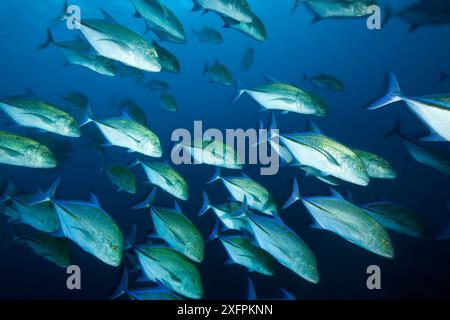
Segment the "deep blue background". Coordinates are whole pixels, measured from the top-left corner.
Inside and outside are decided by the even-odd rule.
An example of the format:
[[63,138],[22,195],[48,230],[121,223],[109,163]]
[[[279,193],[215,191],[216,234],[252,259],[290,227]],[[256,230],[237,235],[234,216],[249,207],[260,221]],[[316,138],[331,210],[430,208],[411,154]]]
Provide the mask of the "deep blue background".
[[[157,94],[142,88],[131,79],[103,77],[80,67],[63,67],[64,59],[55,47],[40,52],[34,48],[45,39],[45,29],[61,8],[61,0],[28,0],[14,1],[0,0],[0,96],[23,93],[23,87],[30,87],[46,100],[59,104],[61,96],[73,90],[81,91],[90,98],[96,118],[117,115],[115,101],[127,97],[133,99],[146,110],[151,129],[158,133],[166,149],[169,145],[170,135],[175,128],[192,128],[194,120],[202,120],[206,128],[253,128],[259,119],[267,120],[268,113],[257,113],[255,103],[245,96],[232,105],[233,89],[211,84],[201,74],[205,61],[217,59],[228,66],[235,76],[246,86],[258,85],[266,74],[285,81],[299,81],[303,72],[314,74],[321,72],[332,74],[343,80],[346,87],[344,94],[317,90],[330,104],[331,114],[327,119],[313,119],[323,132],[346,144],[375,152],[389,159],[398,171],[399,177],[394,181],[374,181],[366,188],[345,185],[341,190],[351,189],[358,203],[375,200],[379,194],[414,210],[435,230],[443,229],[449,221],[445,202],[450,199],[449,178],[430,169],[405,158],[407,151],[398,139],[382,139],[383,134],[390,129],[396,118],[400,117],[407,132],[423,133],[427,129],[401,103],[381,110],[370,112],[363,109],[370,101],[385,93],[385,72],[395,71],[404,91],[410,95],[430,94],[450,91],[450,82],[439,83],[439,68],[450,71],[450,27],[425,28],[409,34],[407,24],[394,17],[382,31],[368,31],[364,19],[332,21],[324,21],[311,25],[312,15],[302,7],[292,16],[288,16],[293,0],[250,0],[251,7],[265,22],[269,38],[265,43],[252,42],[256,49],[255,64],[244,74],[239,67],[241,57],[250,40],[236,31],[223,29],[224,45],[201,44],[191,36],[191,26],[199,27],[204,23],[220,29],[222,20],[213,14],[190,13],[191,1],[164,0],[182,20],[188,35],[188,45],[163,44],[177,55],[182,65],[181,75],[157,74],[146,77],[168,80],[179,105],[178,113],[172,114],[160,109]],[[450,254],[448,241],[417,240],[391,233],[395,248],[395,259],[388,260],[369,253],[327,232],[310,229],[311,218],[300,203],[281,214],[282,218],[305,240],[317,257],[321,279],[318,285],[310,284],[282,268],[273,279],[252,274],[259,297],[275,297],[277,288],[284,287],[300,299],[450,298]],[[119,224],[125,236],[136,222],[141,239],[151,228],[149,214],[129,209],[149,191],[142,170],[136,169],[140,183],[137,197],[116,192],[104,174],[99,174],[103,160],[93,151],[84,147],[80,141],[72,140],[74,150],[60,168],[48,172],[0,165],[0,181],[4,184],[12,177],[25,191],[34,192],[39,187],[47,187],[56,177],[63,176],[58,197],[65,199],[86,199],[91,189],[97,194],[103,207]],[[72,263],[82,266],[83,290],[72,293],[65,288],[66,273],[20,246],[0,247],[0,298],[106,298],[119,280],[120,269],[109,267],[72,245]],[[207,244],[206,259],[200,266],[206,298],[241,298],[245,296],[247,271],[237,266],[224,266],[225,252],[217,242]],[[185,214],[192,218],[206,237],[214,221],[212,215],[199,219],[196,214],[201,205],[201,192],[206,188],[214,204],[225,201],[228,195],[219,183],[205,187],[205,183],[213,172],[213,168],[201,166],[183,166],[176,169],[190,182],[190,201],[181,204]],[[82,18],[99,16],[98,8],[107,9],[119,22],[143,34],[143,21],[132,18],[133,9],[129,1],[70,1],[82,7]],[[247,167],[244,171],[267,187],[274,195],[280,206],[289,197],[292,176],[301,174],[294,169],[282,169],[277,176],[260,177],[258,167]],[[372,264],[381,265],[383,290],[375,292],[367,290],[365,269]],[[300,178],[302,193],[309,195],[328,195],[327,185],[311,178]],[[303,130],[306,116],[291,114],[278,117],[281,130]],[[134,157],[117,148],[111,148],[105,156],[105,163],[129,163]],[[56,40],[74,39],[75,34],[59,26],[55,32]],[[173,199],[158,191],[157,204],[172,206]],[[0,221],[0,238],[5,241],[9,236],[7,222]],[[413,2],[393,1],[394,10]],[[7,123],[7,119],[2,113],[0,123]]]

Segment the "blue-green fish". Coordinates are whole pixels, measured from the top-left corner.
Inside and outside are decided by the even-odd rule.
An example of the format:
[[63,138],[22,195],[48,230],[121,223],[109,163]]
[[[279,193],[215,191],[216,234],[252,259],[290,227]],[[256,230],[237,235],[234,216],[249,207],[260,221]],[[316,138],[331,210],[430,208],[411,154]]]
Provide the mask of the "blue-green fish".
[[193,35],[197,37],[198,38],[200,42],[207,42],[215,44],[222,44],[223,42],[223,38],[220,32],[216,30],[205,25],[203,25],[203,27],[197,30],[193,28],[192,31]]
[[345,200],[340,194],[333,190],[333,195],[328,197],[302,197],[299,192],[298,184],[295,178],[292,195],[287,201],[283,208],[287,208],[298,200],[301,200],[316,222],[313,227],[330,231],[350,242],[378,255],[389,258],[394,258],[394,250],[389,236],[385,229],[373,218],[362,209]]
[[389,80],[389,86],[388,93],[383,97],[367,108],[370,110],[374,110],[399,101],[404,101],[411,111],[412,111],[427,125],[431,132],[431,134],[423,139],[426,141],[450,141],[450,93],[419,97],[411,97],[403,95],[396,77],[393,73],[390,73]]
[[181,22],[180,21],[171,10],[164,5],[158,0],[130,0],[136,10],[134,17],[146,19],[149,22],[152,29],[155,30],[166,33],[172,38],[173,38],[175,43],[185,43],[185,32]]
[[[131,30],[121,25],[116,22],[104,12],[106,20],[100,19],[80,19],[77,26],[84,37],[95,50],[102,56],[148,72],[161,72],[161,67],[156,50],[148,40]],[[68,18],[65,13],[67,12],[67,2],[64,12],[64,19]]]
[[167,49],[163,47],[155,41],[153,41],[153,45],[157,51],[161,66],[163,71],[165,71],[173,73],[180,73],[181,67],[179,62],[176,56]]
[[242,169],[242,160],[240,160],[238,153],[230,146],[214,139],[213,141],[206,139],[207,140],[195,141],[189,145],[187,145],[180,143],[174,146],[172,152],[179,152],[180,149],[192,156],[196,164],[204,164],[231,169],[235,169],[239,170]]
[[234,29],[241,32],[246,35],[258,41],[265,42],[267,39],[267,34],[265,26],[261,19],[255,14],[251,13],[253,21],[249,23],[244,22],[235,20],[226,16],[222,16],[224,23],[224,28],[229,28]]
[[231,73],[226,66],[222,64],[216,59],[214,63],[210,66],[207,62],[205,65],[202,75],[204,75],[208,74],[210,82],[220,84],[227,86],[232,86],[234,82],[233,77]]
[[244,174],[239,177],[222,177],[218,167],[215,173],[208,183],[211,183],[217,180],[222,180],[225,186],[235,200],[242,203],[246,197],[248,206],[253,209],[257,210],[268,215],[277,215],[277,206],[275,200],[267,189]]
[[26,96],[10,96],[0,99],[0,109],[4,111],[10,118],[20,126],[34,128],[49,132],[68,137],[78,138],[81,134],[77,122],[73,116],[59,108],[36,97]]
[[235,214],[242,211],[242,203],[238,202],[229,202],[221,204],[213,205],[211,204],[206,192],[203,192],[203,205],[198,215],[201,216],[205,214],[208,210],[212,209],[215,214],[220,220],[226,228],[231,230],[246,231],[251,232],[251,228],[248,219],[245,215],[239,215]]
[[322,19],[327,18],[354,18],[367,16],[371,14],[370,7],[378,3],[374,0],[296,0],[294,6],[292,10],[293,12],[298,7],[300,3],[306,3],[311,9],[315,14],[315,18],[313,22],[316,22]]
[[182,300],[182,298],[168,290],[166,287],[160,284],[156,287],[152,287],[136,289],[128,289],[128,269],[125,267],[119,286],[113,294],[111,299],[116,299],[125,294],[132,300],[138,300],[149,301],[158,300],[156,301],[165,300]]
[[321,73],[317,75],[308,77],[305,73],[303,76],[302,82],[304,81],[308,81],[316,88],[326,89],[332,91],[341,92],[345,90],[343,83],[338,79],[333,76],[325,74],[326,73]]
[[121,117],[101,120],[92,120],[92,112],[88,112],[85,119],[82,123],[83,126],[91,122],[95,123],[98,128],[108,141],[110,145],[119,147],[126,148],[131,152],[135,152],[152,157],[161,157],[162,155],[161,145],[158,136],[146,127],[132,119],[129,116],[125,114]]
[[191,11],[197,11],[204,10],[205,12],[209,11],[213,11],[223,16],[226,16],[238,21],[249,23],[253,21],[254,14],[252,13],[246,0],[194,0],[194,6]]
[[142,108],[133,101],[130,99],[125,99],[120,102],[120,110],[122,114],[127,114],[130,118],[144,126],[147,126],[147,118],[145,113]]
[[178,108],[177,102],[174,97],[167,93],[162,93],[160,96],[160,100],[161,108],[168,111],[172,112],[176,112]]
[[211,240],[216,238],[220,240],[229,256],[229,260],[225,264],[232,264],[234,263],[246,267],[251,272],[257,272],[269,276],[275,275],[275,260],[267,252],[255,245],[251,239],[247,237],[238,235],[227,235],[219,234],[219,224],[217,222],[213,231],[209,238]]
[[238,89],[234,101],[238,100],[245,92],[258,103],[263,110],[279,110],[285,113],[291,112],[301,114],[314,115],[320,117],[324,117],[328,115],[328,108],[326,103],[322,98],[295,85],[281,82],[270,77],[266,76],[266,83],[257,86],[250,89],[242,89],[238,83]]
[[126,166],[120,165],[112,165],[105,168],[105,171],[113,184],[118,187],[118,191],[125,191],[132,194],[136,194],[136,179],[134,175]]
[[170,248],[156,245],[141,245],[134,248],[137,254],[142,269],[148,279],[154,282],[159,282],[163,284],[168,288],[173,291],[188,298],[195,299],[201,299],[203,292],[202,284],[200,274],[194,264],[187,258],[178,252]]
[[91,254],[100,260],[109,265],[116,267],[120,265],[122,261],[123,247],[123,238],[121,230],[111,217],[102,209],[95,195],[92,193],[90,201],[65,201],[57,200],[47,194],[39,196],[35,203],[51,200],[56,208],[60,225],[60,231],[58,234],[70,239],[81,247],[85,251]]
[[55,168],[57,165],[57,161],[49,148],[42,144],[31,139],[6,132],[0,130],[0,163],[16,166],[20,166],[32,168]]
[[397,173],[390,163],[385,159],[375,154],[365,151],[357,149],[352,149],[360,159],[361,159],[365,166],[368,174],[370,178],[389,179],[394,179],[397,177]]
[[418,238],[424,238],[428,236],[428,231],[426,226],[415,213],[403,207],[388,201],[382,201],[365,204],[361,206],[364,210],[384,227],[397,232],[403,234]]
[[149,180],[150,184],[157,186],[175,197],[181,200],[188,200],[189,196],[188,185],[185,179],[174,169],[168,164],[164,162],[143,161],[137,160],[131,165],[134,166],[141,164]]
[[70,245],[68,240],[64,238],[57,237],[53,237],[49,235],[45,232],[37,232],[28,235],[24,234],[16,235],[12,241],[12,242],[22,244],[28,247],[37,255],[44,258],[50,262],[54,263],[57,267],[66,268],[70,265]]

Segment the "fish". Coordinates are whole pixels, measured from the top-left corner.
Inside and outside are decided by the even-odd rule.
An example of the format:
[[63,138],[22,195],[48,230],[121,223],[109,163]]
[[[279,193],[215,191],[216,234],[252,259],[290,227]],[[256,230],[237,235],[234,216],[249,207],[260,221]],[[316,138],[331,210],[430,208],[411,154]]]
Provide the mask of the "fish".
[[[405,7],[394,13],[389,13],[393,16],[398,17],[409,24],[409,32],[413,32],[420,28],[427,26],[441,26],[450,24],[450,8],[449,10],[450,2],[447,0],[429,0],[425,1],[417,1]],[[392,10],[388,7],[389,11]]]
[[216,59],[214,63],[211,66],[207,63],[205,64],[204,69],[202,75],[204,75],[208,74],[210,82],[220,84],[227,86],[231,86],[234,84],[233,77],[231,73],[226,66],[222,64]]
[[369,178],[390,179],[394,179],[397,177],[397,173],[390,163],[385,159],[375,154],[365,151],[357,149],[352,149],[355,154],[362,160],[366,168]]
[[235,20],[226,16],[222,16],[224,23],[224,28],[230,28],[239,31],[245,35],[249,36],[251,38],[261,42],[265,42],[268,38],[265,26],[261,19],[255,14],[251,11],[252,22],[248,23],[240,21]]
[[375,102],[366,109],[371,110],[375,110],[399,101],[403,101],[409,108],[431,131],[430,135],[422,139],[425,141],[450,141],[450,93],[418,97],[410,97],[403,94],[396,76],[392,72],[389,75],[389,86],[388,93],[383,97]]
[[383,199],[383,200],[376,202],[368,203],[361,206],[367,213],[381,224],[384,228],[406,235],[417,238],[427,238],[429,234],[426,226],[417,215],[417,214],[403,207]]
[[301,82],[308,81],[316,88],[326,89],[332,91],[341,92],[345,90],[345,88],[341,80],[338,79],[333,76],[325,74],[326,73],[320,73],[319,75],[313,76],[308,77],[305,73],[303,76],[303,78]]
[[185,32],[182,24],[180,21],[172,11],[158,0],[130,0],[130,1],[136,10],[135,14],[133,16],[137,18],[143,18],[147,20],[150,24],[153,29],[167,34],[174,39],[172,42],[179,43],[183,43],[186,41],[185,36]]
[[305,242],[285,224],[278,216],[274,217],[263,216],[256,214],[247,214],[248,219],[253,230],[254,236],[259,246],[270,254],[280,263],[307,281],[316,284],[319,282],[319,275],[316,258],[311,250]]
[[[260,299],[257,297],[253,282],[249,276],[248,281],[248,287],[247,300],[251,301],[255,301]],[[281,298],[275,299],[271,299],[274,300],[296,300],[296,298],[289,292],[285,289],[281,288],[279,290],[281,293]]]
[[341,180],[322,172],[314,168],[307,166],[299,166],[299,168],[303,171],[304,171],[306,176],[312,176],[325,183],[334,186],[338,186],[341,182]]
[[292,194],[283,207],[285,209],[289,207],[300,199],[306,208],[313,217],[315,221],[314,228],[327,230],[360,247],[378,255],[388,258],[394,258],[394,250],[389,235],[380,223],[379,223],[362,209],[347,201],[335,190],[331,188],[332,196],[324,197],[305,197],[300,195],[297,179],[294,178],[293,189]]
[[136,179],[132,172],[125,166],[121,165],[112,165],[105,168],[105,171],[113,184],[118,187],[118,191],[125,191],[131,194],[136,194]]
[[133,166],[141,165],[145,172],[150,183],[151,184],[157,186],[178,199],[185,201],[189,200],[189,194],[188,185],[185,179],[174,169],[166,162],[142,161],[138,159],[130,165]]
[[236,150],[230,146],[217,140],[211,140],[206,139],[194,141],[192,144],[187,145],[180,143],[174,146],[172,153],[181,151],[180,149],[192,156],[195,164],[205,164],[230,169],[234,169],[238,170],[242,169],[242,162]]
[[255,50],[253,46],[249,46],[245,51],[242,57],[241,62],[241,69],[245,71],[249,70],[253,64],[254,60],[255,52]]
[[88,97],[84,94],[80,92],[74,91],[73,91],[62,97],[62,100],[70,105],[71,109],[75,110],[78,113],[84,115],[87,111],[90,104]]
[[180,73],[181,69],[180,63],[175,55],[165,48],[163,47],[154,40],[153,40],[152,44],[157,52],[161,66],[163,71],[174,73]]
[[[208,212],[211,209],[220,220],[227,229],[231,230],[235,230],[244,232],[251,233],[252,231],[246,215],[237,215],[244,209],[242,208],[243,204],[239,202],[234,201],[221,204],[213,205],[211,204],[206,192],[203,192],[203,204],[197,216],[202,216]],[[248,211],[252,211],[250,210],[247,208]]]
[[214,229],[208,240],[219,239],[230,257],[226,264],[237,264],[247,268],[251,272],[257,272],[264,275],[273,276],[275,272],[275,260],[267,252],[255,245],[251,239],[247,237],[239,235],[224,235],[219,233],[219,225],[217,221]]
[[193,28],[192,31],[193,35],[197,37],[198,38],[200,42],[206,42],[216,44],[222,44],[223,42],[223,38],[220,32],[212,28],[205,25],[204,24],[201,28],[197,30]]
[[87,113],[81,125],[84,126],[91,122],[94,123],[101,132],[110,145],[126,148],[131,152],[136,152],[150,157],[154,157],[158,158],[162,157],[161,143],[157,135],[146,127],[132,119],[126,114],[124,114],[120,117],[101,120],[93,120],[91,111]]
[[14,122],[21,126],[38,129],[44,131],[67,137],[75,138],[79,138],[81,135],[77,122],[74,117],[65,111],[36,97],[28,96],[8,96],[0,99],[0,109],[4,111]]
[[314,168],[316,172],[326,176],[332,176],[341,180],[362,186],[367,186],[371,181],[364,163],[354,151],[333,139],[323,135],[317,127],[310,121],[311,130],[301,133],[280,134],[279,138],[281,143],[288,149],[299,165]]
[[96,196],[92,193],[89,201],[64,201],[55,199],[48,191],[30,201],[30,205],[50,200],[56,209],[60,226],[60,230],[54,234],[65,237],[76,243],[80,248],[94,256],[106,264],[115,267],[121,266],[124,245],[122,232],[119,227],[114,221],[101,207]]
[[120,109],[121,113],[125,113],[127,115],[132,119],[140,124],[144,126],[147,126],[147,118],[145,113],[142,108],[133,101],[134,100],[128,99],[123,99],[120,103]]
[[77,66],[81,66],[102,75],[112,77],[116,76],[116,67],[111,59],[102,56],[89,53],[91,47],[83,40],[72,41],[56,42],[49,28],[47,31],[47,40],[37,48],[40,50],[45,49],[52,45],[56,46],[62,53],[66,60],[65,66],[73,65]]
[[174,97],[167,93],[162,93],[160,96],[160,104],[162,109],[172,112],[176,112],[178,108],[177,103]]
[[267,189],[244,174],[243,172],[240,177],[222,177],[219,167],[217,168],[215,174],[208,182],[208,184],[218,180],[222,181],[227,189],[230,193],[235,201],[242,202],[247,199],[249,207],[259,211],[267,215],[277,215],[277,206],[274,198]]
[[262,110],[279,110],[285,113],[291,112],[301,114],[314,115],[320,117],[326,117],[329,113],[326,102],[320,97],[292,84],[284,83],[277,80],[266,75],[266,83],[254,87],[250,89],[243,89],[239,83],[235,99],[232,101],[237,101],[245,92],[261,106]]
[[[59,228],[59,223],[56,210],[53,204],[50,200],[41,202],[34,204],[30,204],[31,201],[42,194],[40,192],[34,195],[18,195],[17,192],[9,188],[8,193],[4,195],[4,197],[10,199],[18,215],[16,223],[22,223],[30,226],[37,230],[50,234],[56,232]],[[59,184],[59,178],[49,189],[47,193],[53,197]]]
[[351,0],[353,1],[345,0],[296,0],[292,11],[293,13],[301,3],[305,3],[311,9],[315,16],[313,23],[321,20],[327,18],[354,18],[363,17],[367,16],[371,14],[370,7],[378,3],[374,0]]
[[149,301],[158,300],[156,301],[165,300],[182,300],[182,298],[168,290],[164,285],[160,284],[156,287],[152,287],[136,289],[128,289],[128,270],[125,266],[119,286],[113,294],[110,299],[116,299],[125,294],[132,300],[138,300]]
[[29,138],[9,133],[4,131],[0,131],[0,163],[9,165],[33,168],[54,168],[58,165],[57,161],[49,148],[42,144]]
[[195,12],[196,11],[204,10],[204,12],[213,11],[223,16],[226,16],[238,21],[249,23],[253,21],[253,14],[246,0],[193,0],[194,6],[191,11]]
[[176,293],[191,299],[201,299],[203,295],[203,288],[200,274],[194,264],[186,257],[173,249],[163,246],[146,244],[146,245],[135,246],[134,249],[138,257],[142,269],[147,278],[152,281],[164,284],[167,288]]
[[115,65],[116,73],[119,76],[123,77],[132,78],[140,80],[144,79],[144,75],[145,76],[143,71],[134,67],[129,66],[125,64],[117,62]]
[[15,235],[12,242],[22,244],[28,247],[37,255],[44,258],[48,261],[54,264],[59,267],[66,269],[70,264],[70,247],[69,242],[66,238],[53,237],[45,232],[34,232],[36,233]]
[[[103,11],[106,19],[81,19],[78,23],[77,27],[87,41],[97,52],[101,56],[117,61],[121,62],[129,66],[148,72],[161,72],[161,67],[156,50],[148,40],[133,31],[119,24]],[[67,12],[67,1],[63,17],[66,17],[65,12]]]
[[[194,262],[201,263],[204,257],[204,242],[201,234],[195,226],[183,213],[177,202],[175,202],[175,207],[172,209],[153,205],[153,199],[133,207],[141,209],[149,206],[155,231],[150,237],[159,238],[163,240],[173,249],[179,252]],[[152,196],[150,198],[154,198],[155,189]]]
[[431,168],[442,174],[450,175],[450,156],[442,152],[433,149],[414,139],[410,136],[406,135],[401,132],[401,124],[399,119],[396,123],[394,128],[385,135],[386,138],[391,137],[396,135],[400,137],[403,143],[411,156],[415,161]]
[[170,88],[169,84],[164,81],[161,80],[151,79],[148,83],[147,87],[151,90],[154,91],[166,91],[170,90]]

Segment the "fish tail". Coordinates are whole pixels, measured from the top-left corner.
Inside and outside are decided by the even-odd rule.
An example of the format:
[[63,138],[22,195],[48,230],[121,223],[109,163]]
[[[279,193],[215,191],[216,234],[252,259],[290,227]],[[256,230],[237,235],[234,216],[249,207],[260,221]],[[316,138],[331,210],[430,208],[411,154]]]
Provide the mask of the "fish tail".
[[132,228],[129,235],[124,244],[124,249],[127,250],[134,248],[136,239],[136,236],[137,228],[135,223],[132,227]]
[[202,75],[203,75],[207,74],[209,70],[209,66],[208,62],[205,62],[204,65],[203,72],[202,70]]
[[249,276],[248,281],[248,287],[247,296],[247,300],[251,301],[258,300],[255,289],[253,282]]
[[46,33],[47,33],[47,37],[44,43],[43,43],[37,47],[38,50],[42,50],[47,48],[51,45],[55,43],[55,41],[51,31],[50,28],[47,28]]
[[198,215],[198,216],[202,216],[203,215],[210,209],[211,209],[210,201],[205,191],[203,193],[203,203],[202,207],[199,212]]
[[403,96],[402,92],[400,88],[399,83],[395,75],[396,74],[390,73],[389,76],[389,85],[387,94],[367,108],[367,110],[374,110],[396,102],[404,99]]
[[90,123],[91,122],[95,122],[95,120],[93,120],[93,115],[90,103],[88,103],[88,104],[86,107],[86,111],[82,120],[79,126],[80,128]]
[[207,241],[208,242],[209,242],[219,237],[219,222],[220,221],[216,220],[214,227],[210,235],[208,236]]
[[18,193],[18,188],[14,181],[13,180],[9,180],[5,189],[3,193],[0,197],[0,203],[3,203],[11,199],[14,195]]
[[301,195],[300,195],[298,182],[297,178],[294,178],[293,183],[292,193],[288,200],[285,203],[282,208],[282,209],[286,209],[296,202],[301,199]]
[[121,279],[119,285],[110,298],[112,300],[114,300],[118,298],[122,295],[128,292],[128,271],[127,267],[124,267],[124,268]]
[[132,207],[134,210],[141,209],[152,207],[155,197],[156,192],[156,188],[153,188],[152,190],[146,198],[141,202]]
[[283,288],[281,288],[279,289],[282,295],[282,300],[296,300],[295,296],[294,296],[289,292],[285,289]]
[[129,166],[128,164],[128,168],[132,168],[140,164],[142,164],[142,163],[139,158],[136,158]]
[[397,119],[393,128],[389,131],[382,137],[387,138],[392,137],[396,135],[402,136],[401,129],[401,124],[400,119]]
[[38,204],[43,202],[52,201],[53,203],[56,192],[56,191],[60,182],[61,177],[58,177],[55,181],[49,188],[47,191],[43,192],[39,192],[36,196],[32,197],[28,202],[27,200],[27,205],[33,205]]
[[68,18],[67,13],[68,8],[69,6],[67,0],[65,0],[63,4],[63,7],[60,15],[54,19],[52,21],[50,25],[50,26],[54,26],[60,23]]
[[236,102],[242,95],[245,91],[246,90],[242,89],[242,85],[238,79],[236,78],[234,79],[235,85],[235,95],[232,101],[232,103]]
[[216,168],[215,172],[211,179],[206,183],[209,184],[217,180],[221,179],[221,175],[220,168]]

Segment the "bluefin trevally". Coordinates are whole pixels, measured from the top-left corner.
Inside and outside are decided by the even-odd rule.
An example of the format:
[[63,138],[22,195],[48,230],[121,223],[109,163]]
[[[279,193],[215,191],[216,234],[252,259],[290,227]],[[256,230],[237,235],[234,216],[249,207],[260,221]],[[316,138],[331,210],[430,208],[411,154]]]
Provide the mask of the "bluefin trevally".
[[225,235],[219,233],[219,223],[217,221],[213,231],[208,240],[210,241],[216,238],[219,239],[230,257],[226,264],[237,264],[247,268],[251,272],[257,272],[269,276],[274,275],[275,269],[275,260],[265,251],[253,243],[253,240],[245,236],[237,235]]
[[153,42],[153,46],[154,46],[158,54],[159,60],[163,71],[165,71],[175,73],[179,73],[181,69],[180,63],[179,62],[176,56],[167,49],[163,47],[154,40]]
[[234,29],[241,32],[246,35],[258,41],[265,42],[267,39],[267,34],[265,26],[261,19],[255,14],[251,13],[253,21],[249,23],[244,22],[235,20],[226,16],[221,16],[224,21],[224,28],[229,28]]
[[363,150],[353,148],[352,149],[363,162],[366,168],[368,174],[370,178],[389,179],[396,179],[397,175],[396,171],[388,161],[380,156]]
[[277,206],[274,198],[270,192],[264,187],[244,174],[239,177],[239,176],[222,177],[218,167],[215,173],[208,183],[211,183],[218,180],[222,180],[225,186],[235,200],[242,203],[246,197],[249,207],[268,215],[277,215]]
[[308,76],[304,73],[303,76],[302,82],[304,81],[308,81],[316,88],[326,89],[334,91],[340,92],[344,91],[344,86],[342,82],[334,76],[328,75],[324,73],[321,73],[315,76]]
[[203,25],[202,28],[198,29],[193,28],[192,31],[193,35],[197,37],[198,38],[200,42],[207,42],[215,44],[219,44],[223,43],[223,38],[220,32],[212,28],[205,25]]
[[233,77],[231,73],[228,68],[224,65],[222,64],[216,59],[214,63],[210,65],[206,62],[202,75],[204,75],[208,74],[210,82],[215,83],[221,84],[227,86],[232,86],[234,82],[233,81]]
[[279,110],[285,113],[290,112],[311,115],[315,115],[320,117],[324,117],[328,115],[328,108],[326,103],[322,98],[295,85],[281,82],[266,75],[266,83],[257,86],[250,89],[242,89],[240,84],[238,82],[238,89],[234,101],[238,100],[245,92],[256,101],[263,109],[272,110]]
[[316,222],[313,226],[315,228],[327,230],[334,233],[348,241],[369,251],[384,257],[390,258],[394,258],[394,250],[389,235],[380,223],[379,223],[362,209],[345,200],[341,195],[332,189],[333,196],[323,197],[305,197],[300,195],[299,191],[298,182],[294,178],[293,190],[292,194],[285,204],[283,208],[287,208],[297,201],[301,200]]
[[208,11],[213,11],[221,15],[229,17],[235,20],[244,22],[249,23],[253,21],[253,14],[246,0],[194,0],[194,6],[191,11],[197,11],[201,10]]
[[55,168],[57,165],[57,161],[49,148],[42,144],[31,139],[3,131],[0,131],[0,163],[16,166],[20,166],[32,168]]
[[105,171],[113,184],[118,187],[118,191],[125,191],[132,194],[136,194],[136,179],[133,173],[125,166],[119,164],[117,165],[112,165],[105,167]]
[[185,179],[174,169],[166,162],[142,161],[138,159],[131,165],[135,166],[140,164],[143,168],[149,180],[150,184],[157,186],[175,197],[181,200],[188,200],[189,194],[188,185]]

